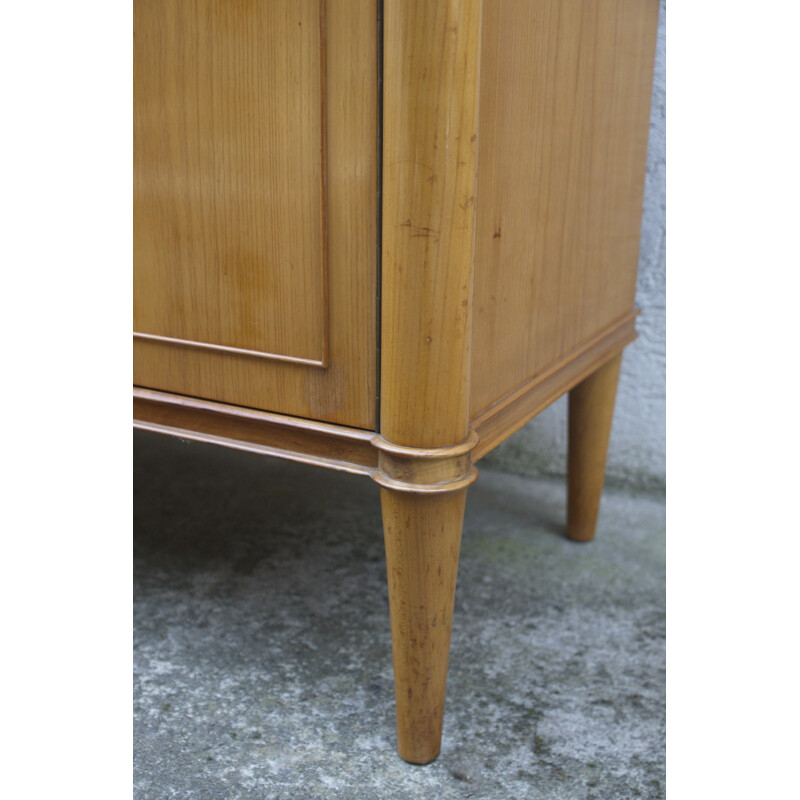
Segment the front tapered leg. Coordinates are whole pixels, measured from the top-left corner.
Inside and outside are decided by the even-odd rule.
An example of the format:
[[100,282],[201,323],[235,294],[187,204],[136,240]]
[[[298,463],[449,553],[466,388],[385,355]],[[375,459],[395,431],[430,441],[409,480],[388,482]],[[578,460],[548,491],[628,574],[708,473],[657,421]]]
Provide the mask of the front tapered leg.
[[569,435],[567,536],[576,541],[588,541],[594,538],[596,524],[604,481],[607,451],[613,415],[622,355],[618,354],[571,390],[569,394]]
[[407,761],[423,765],[435,759],[440,750],[451,627],[466,490],[440,494],[425,495],[380,488],[385,539],[394,665],[398,742],[398,753]]

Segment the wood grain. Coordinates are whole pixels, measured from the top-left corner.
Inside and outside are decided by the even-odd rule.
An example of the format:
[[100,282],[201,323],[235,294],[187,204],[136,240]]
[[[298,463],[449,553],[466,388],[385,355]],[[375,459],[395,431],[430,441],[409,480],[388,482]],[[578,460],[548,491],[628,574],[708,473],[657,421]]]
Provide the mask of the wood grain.
[[483,6],[480,138],[470,413],[474,416],[633,308],[639,243],[658,4],[657,0],[493,0]]
[[[312,363],[284,363],[226,350],[206,350],[155,340],[134,341],[134,383],[139,386],[374,430],[377,387],[376,355],[377,77],[376,0],[326,0],[321,31],[319,0],[243,3],[136,0],[135,89],[136,149],[135,291],[136,322],[141,332],[210,342],[214,345],[306,358]],[[327,256],[327,300],[324,295],[324,252]],[[158,136],[165,123],[169,135]]]
[[422,764],[435,760],[440,750],[452,618],[466,490],[424,497],[381,487],[381,498],[388,577],[397,716],[398,752],[406,761]]
[[378,468],[372,475],[373,479],[382,486],[400,491],[430,494],[451,492],[467,487],[477,479],[477,470],[472,466],[470,454],[479,441],[474,431],[470,431],[469,437],[462,442],[452,446],[437,448],[418,448],[401,446],[388,442],[380,436],[373,437],[372,444],[380,451]]
[[636,339],[635,322],[636,313],[631,313],[596,336],[575,348],[472,419],[471,424],[480,439],[472,454],[473,462],[480,459],[553,402],[587,377],[610,358],[622,352],[623,348]]
[[138,0],[134,5],[135,117],[134,142],[134,327],[141,334],[201,347],[221,347],[321,363],[326,360],[326,212],[324,148],[324,71],[323,4],[317,0],[275,0],[262,4],[233,4],[202,0]]
[[604,481],[607,452],[612,422],[622,354],[618,354],[574,387],[569,393],[569,436],[567,536],[576,541],[590,541],[594,536]]
[[134,389],[134,427],[188,439],[358,474],[371,475],[377,466],[378,452],[372,444],[373,433],[351,428],[190,398],[151,390]]
[[384,89],[381,362],[381,435],[390,442],[421,447],[448,446],[467,437],[469,384],[470,313],[474,238],[480,0],[388,2],[385,8],[384,51]]
[[[378,238],[378,0],[271,0],[263,3],[135,0],[136,216],[136,320],[143,334],[134,344],[136,425],[145,429],[371,476],[381,487],[394,661],[399,753],[408,761],[427,764],[439,753],[453,606],[467,484],[477,476],[472,463],[570,388],[570,536],[586,539],[594,529],[621,349],[635,337],[633,306],[658,0],[386,0],[384,14],[381,242]],[[380,243],[380,337],[376,317],[376,245]],[[377,344],[380,348],[380,424],[376,428]]]
[[[446,448],[468,442],[469,360],[475,201],[480,0],[411,0],[387,3],[384,9],[384,88],[381,340],[381,438],[387,444],[379,469],[389,585],[399,752],[406,761],[423,764],[435,759],[440,747],[452,610],[466,490],[460,487],[475,478],[467,454],[453,459],[421,461],[391,451],[392,444],[414,448]],[[450,484],[448,493],[416,494],[408,484],[418,482],[420,491],[442,481]],[[395,482],[403,491],[387,488]]]

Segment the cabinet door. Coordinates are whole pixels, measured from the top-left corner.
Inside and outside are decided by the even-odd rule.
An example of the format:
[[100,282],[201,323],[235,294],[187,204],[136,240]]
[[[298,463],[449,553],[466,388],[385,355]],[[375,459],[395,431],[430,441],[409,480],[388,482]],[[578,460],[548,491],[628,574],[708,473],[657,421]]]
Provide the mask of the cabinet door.
[[134,0],[134,382],[140,386],[366,428],[374,427],[376,372],[377,9],[375,0]]

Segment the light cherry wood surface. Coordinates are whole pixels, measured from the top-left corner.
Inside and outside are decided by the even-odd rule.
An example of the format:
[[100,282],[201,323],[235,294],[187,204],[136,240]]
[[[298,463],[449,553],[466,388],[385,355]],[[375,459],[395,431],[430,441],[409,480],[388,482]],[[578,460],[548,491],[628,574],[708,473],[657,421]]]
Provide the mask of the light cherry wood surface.
[[466,490],[425,496],[381,488],[381,496],[391,617],[399,755],[409,762],[423,764],[432,761],[440,751],[451,628]]
[[358,474],[372,475],[378,466],[378,451],[373,445],[375,433],[354,428],[166,393],[136,388],[134,392],[134,424],[137,428],[171,435],[186,439],[216,444],[247,451]]
[[604,480],[606,460],[622,357],[620,353],[574,387],[569,394],[568,508],[567,517],[567,536],[576,541],[586,542],[594,538]]
[[[477,153],[480,0],[441,2],[412,0],[385,4],[383,100],[384,109],[382,219],[381,403],[380,432],[384,445],[376,479],[380,484],[386,546],[394,659],[399,754],[409,762],[425,763],[436,757],[440,746],[450,632],[466,487],[476,476],[469,459],[469,360]],[[430,458],[432,448],[443,448],[444,458]]]
[[470,397],[471,416],[477,415],[586,340],[630,312],[634,304],[658,7],[656,0],[487,0],[483,7],[479,138],[480,142]]
[[322,10],[319,0],[279,0],[236,7],[211,0],[191,4],[160,0],[135,3],[136,121],[134,160],[136,253],[134,323],[137,334],[185,342],[186,346],[220,348],[322,365],[327,359],[325,142],[324,137],[325,59]]
[[281,0],[259,3],[187,2],[183,0],[136,0],[134,7],[134,316],[138,332],[210,344],[222,350],[137,337],[134,348],[134,383],[143,387],[374,430],[377,389],[376,247],[377,221],[378,60],[375,0]]
[[569,392],[569,537],[586,542],[595,532],[622,350],[635,338],[635,286],[658,1],[642,0],[309,0],[232,3],[210,0],[134,0],[135,250],[134,420],[139,428],[368,476],[380,486],[392,631],[399,754],[412,763],[427,763],[440,752],[452,614],[467,486],[478,478],[474,463],[565,392]]
[[455,0],[448,2],[406,1],[385,3],[383,103],[384,110],[383,159],[381,363],[381,434],[391,442],[422,447],[451,445],[466,438],[468,421],[470,332],[477,162],[477,119],[480,0]]
[[636,338],[634,323],[636,314],[632,313],[567,353],[555,362],[471,420],[471,425],[480,439],[472,454],[473,461],[480,459],[544,409],[595,371],[598,366],[614,355],[619,353]]

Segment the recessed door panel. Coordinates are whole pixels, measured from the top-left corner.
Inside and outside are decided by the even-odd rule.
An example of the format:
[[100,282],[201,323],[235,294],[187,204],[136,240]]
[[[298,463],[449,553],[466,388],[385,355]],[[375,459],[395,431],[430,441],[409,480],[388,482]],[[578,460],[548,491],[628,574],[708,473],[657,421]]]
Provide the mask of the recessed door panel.
[[136,294],[135,323],[137,334],[183,341],[187,346],[229,348],[266,356],[323,364],[326,360],[326,267],[323,116],[324,60],[320,27],[321,11],[319,0],[273,0],[263,3],[146,0],[135,5],[136,84],[135,175]]

